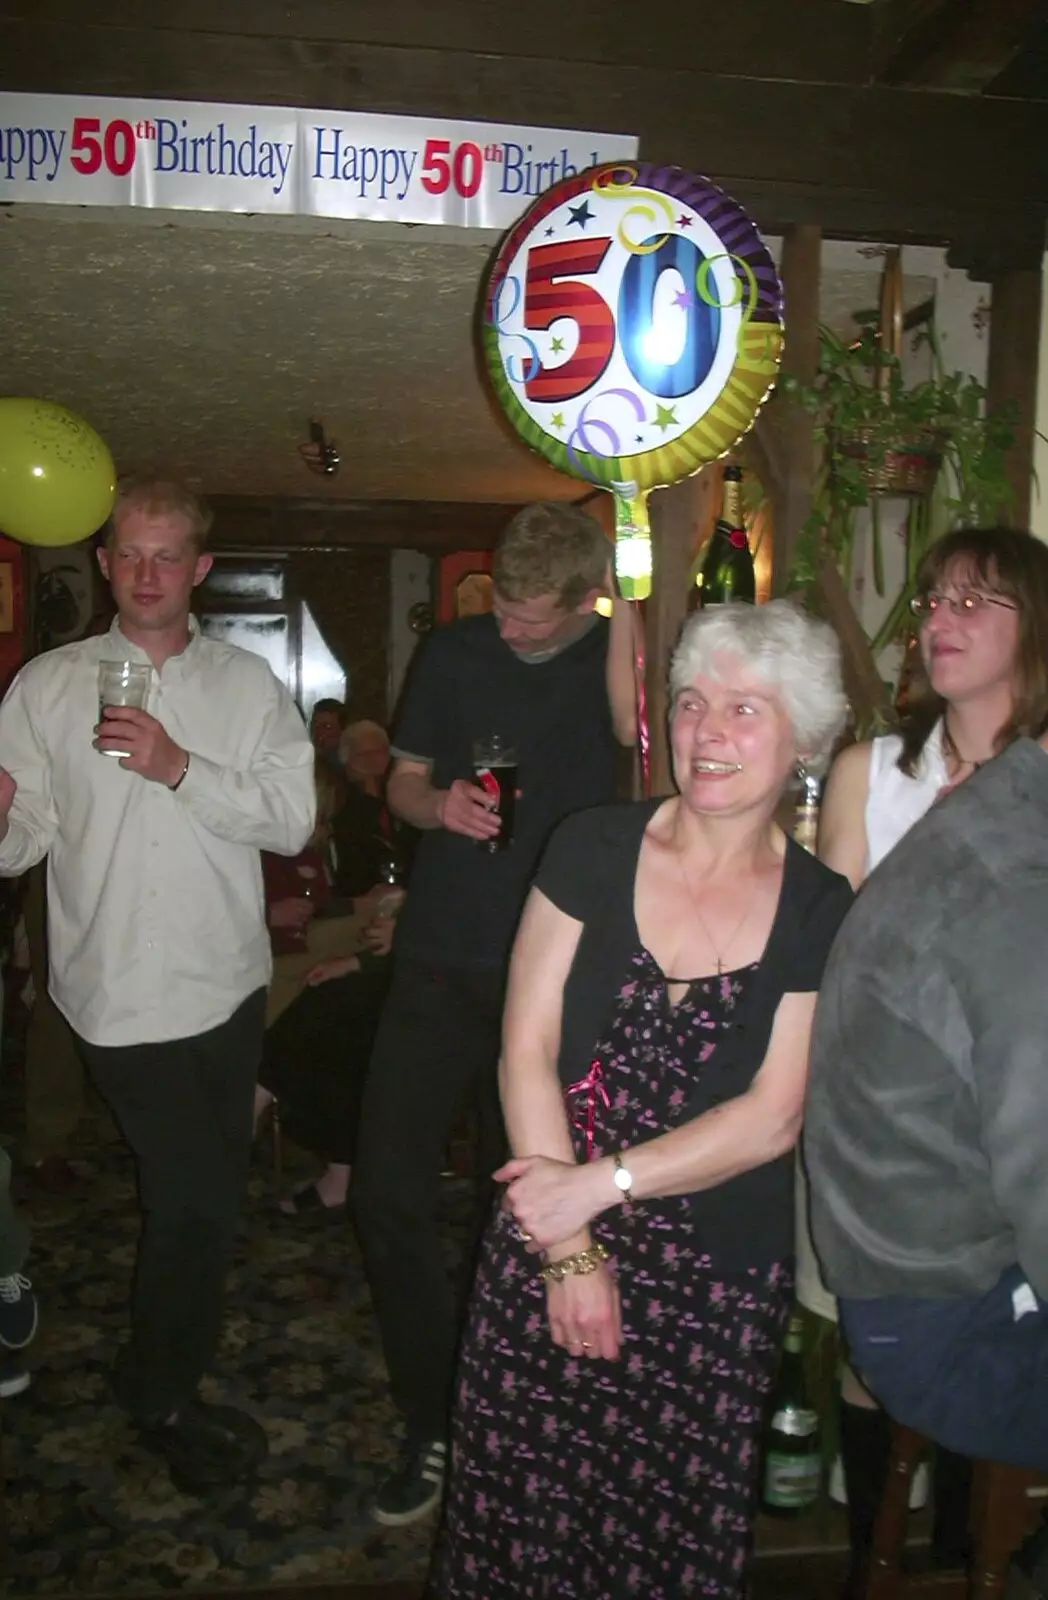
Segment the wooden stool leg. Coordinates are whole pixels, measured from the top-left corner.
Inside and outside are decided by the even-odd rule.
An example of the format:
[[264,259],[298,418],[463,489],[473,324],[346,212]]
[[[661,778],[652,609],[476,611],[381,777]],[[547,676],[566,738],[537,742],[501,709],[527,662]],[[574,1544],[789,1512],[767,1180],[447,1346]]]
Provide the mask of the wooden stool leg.
[[1022,1474],[1016,1469],[1004,1471],[988,1462],[976,1461],[974,1470],[972,1502],[972,1522],[975,1546],[969,1592],[970,1600],[999,1600],[1004,1592],[1009,1561],[1028,1531],[1031,1513],[1025,1490],[1037,1481],[1036,1473]]
[[893,1429],[893,1440],[888,1479],[875,1524],[871,1557],[870,1577],[866,1588],[866,1600],[895,1600],[900,1592],[900,1574],[907,1529],[911,1481],[918,1465],[928,1446],[928,1440],[920,1433],[897,1425]]

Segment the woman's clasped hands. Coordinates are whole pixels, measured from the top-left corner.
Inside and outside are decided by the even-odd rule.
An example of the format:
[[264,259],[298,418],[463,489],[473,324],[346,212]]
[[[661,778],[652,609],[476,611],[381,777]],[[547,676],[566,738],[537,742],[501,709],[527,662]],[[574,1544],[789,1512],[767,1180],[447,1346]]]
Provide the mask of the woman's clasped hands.
[[[514,1219],[530,1253],[544,1252],[551,1263],[590,1250],[593,1242],[587,1225],[605,1206],[594,1201],[593,1170],[576,1164],[539,1156],[510,1159],[493,1177],[507,1186],[502,1206]],[[550,1331],[553,1342],[579,1358],[617,1359],[623,1338],[620,1290],[609,1262],[598,1262],[587,1272],[568,1271],[560,1280],[546,1282]]]

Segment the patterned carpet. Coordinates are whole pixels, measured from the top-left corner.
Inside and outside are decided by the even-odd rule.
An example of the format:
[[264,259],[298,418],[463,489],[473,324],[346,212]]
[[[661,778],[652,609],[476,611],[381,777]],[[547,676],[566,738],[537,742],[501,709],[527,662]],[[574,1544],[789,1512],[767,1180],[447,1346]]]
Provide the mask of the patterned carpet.
[[[362,1270],[347,1226],[306,1228],[275,1216],[273,1174],[264,1163],[255,1169],[231,1283],[226,1330],[215,1378],[205,1393],[251,1410],[268,1432],[271,1454],[254,1482],[204,1501],[175,1492],[162,1464],[142,1447],[110,1397],[107,1376],[115,1346],[123,1335],[138,1225],[130,1158],[93,1120],[78,1143],[74,1162],[85,1182],[72,1194],[33,1203],[34,1244],[27,1268],[41,1297],[41,1330],[29,1353],[34,1383],[25,1394],[4,1403],[3,1415],[11,1595],[56,1595],[88,1590],[110,1594],[186,1587],[417,1580],[426,1572],[431,1524],[388,1533],[365,1520],[362,1502],[395,1448],[394,1421]],[[451,1222],[469,1198],[452,1183],[446,1196]]]

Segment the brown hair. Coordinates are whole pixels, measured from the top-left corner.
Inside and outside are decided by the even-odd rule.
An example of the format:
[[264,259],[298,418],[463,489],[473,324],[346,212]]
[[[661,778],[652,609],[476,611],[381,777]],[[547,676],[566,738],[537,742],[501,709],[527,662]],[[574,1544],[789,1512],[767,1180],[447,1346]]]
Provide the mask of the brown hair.
[[330,836],[333,819],[345,801],[345,784],[322,758],[318,757],[314,761],[314,777],[316,793],[316,816],[314,832],[310,842],[313,848],[323,848]]
[[591,591],[602,588],[612,551],[610,543],[599,523],[581,508],[565,503],[541,502],[525,507],[512,518],[502,534],[493,559],[493,585],[509,601],[529,600],[552,593],[561,609],[574,611]]
[[122,476],[118,481],[116,498],[104,531],[105,543],[111,544],[118,515],[128,509],[138,509],[155,516],[176,514],[185,518],[189,526],[190,537],[199,552],[205,548],[213,519],[211,509],[184,482],[174,477],[141,473]]
[[[1019,736],[1040,736],[1048,722],[1048,546],[1026,531],[1002,527],[958,529],[940,538],[925,553],[915,578],[918,595],[934,590],[960,566],[986,591],[1014,601],[1018,610],[1019,632],[1016,656],[1016,690],[1011,714],[994,737],[997,754]],[[948,702],[933,690],[922,668],[918,667],[901,729],[903,748],[897,765],[912,777],[925,744]]]

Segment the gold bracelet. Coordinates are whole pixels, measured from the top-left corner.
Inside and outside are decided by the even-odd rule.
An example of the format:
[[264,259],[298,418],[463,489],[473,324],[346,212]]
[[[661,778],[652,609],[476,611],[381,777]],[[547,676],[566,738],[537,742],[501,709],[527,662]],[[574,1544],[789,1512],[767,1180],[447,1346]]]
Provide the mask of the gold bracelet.
[[547,1261],[539,1268],[541,1278],[546,1281],[561,1282],[567,1275],[585,1275],[596,1271],[598,1267],[609,1258],[609,1250],[599,1242],[588,1248],[555,1261]]

